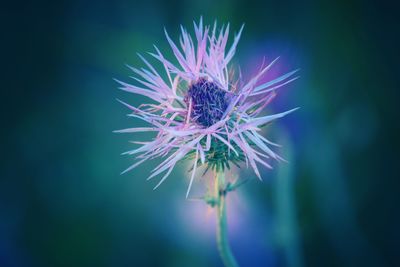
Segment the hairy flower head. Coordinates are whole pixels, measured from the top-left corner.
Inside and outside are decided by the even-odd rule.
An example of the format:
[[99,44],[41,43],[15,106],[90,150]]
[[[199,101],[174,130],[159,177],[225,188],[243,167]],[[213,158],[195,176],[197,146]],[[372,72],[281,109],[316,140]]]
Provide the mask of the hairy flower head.
[[238,166],[242,162],[251,167],[257,176],[261,179],[257,163],[271,169],[268,159],[282,160],[270,147],[279,146],[264,137],[259,132],[261,128],[277,118],[281,118],[295,109],[280,113],[259,117],[260,113],[276,95],[277,89],[298,78],[294,75],[298,70],[292,71],[267,82],[260,83],[260,80],[279,58],[261,68],[259,72],[247,82],[243,82],[240,75],[235,75],[229,63],[234,55],[243,28],[235,35],[232,45],[228,48],[229,25],[217,29],[216,22],[211,30],[209,25],[204,27],[201,18],[199,24],[194,23],[194,40],[182,26],[181,29],[180,48],[174,43],[165,31],[166,36],[178,64],[173,63],[165,58],[156,46],[154,53],[148,53],[161,63],[165,74],[161,75],[145,58],[139,55],[147,67],[139,69],[130,67],[136,75],[137,86],[120,81],[120,89],[150,98],[152,102],[135,107],[120,101],[132,111],[131,116],[147,122],[151,127],[137,127],[115,131],[124,133],[145,132],[156,132],[156,137],[150,141],[137,143],[142,146],[123,154],[136,155],[137,161],[122,173],[129,171],[144,162],[156,158],[164,159],[152,172],[148,179],[163,174],[155,189],[166,179],[179,161],[189,158],[193,160],[192,172],[187,194],[188,195],[198,166],[205,165],[212,169],[223,170],[232,163]]

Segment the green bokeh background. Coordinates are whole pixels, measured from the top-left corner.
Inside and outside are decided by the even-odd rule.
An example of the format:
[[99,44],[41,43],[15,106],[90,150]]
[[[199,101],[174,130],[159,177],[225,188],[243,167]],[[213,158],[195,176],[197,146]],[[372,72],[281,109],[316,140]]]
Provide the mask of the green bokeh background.
[[[231,244],[241,266],[399,266],[400,232],[398,162],[399,133],[397,110],[399,95],[398,41],[399,30],[395,4],[375,4],[364,1],[331,1],[324,4],[318,1],[155,1],[46,1],[18,3],[2,8],[1,23],[4,28],[2,42],[4,82],[1,91],[2,141],[0,195],[0,266],[222,266],[215,245],[212,214],[203,203],[185,200],[187,178],[182,164],[156,192],[152,190],[157,180],[147,182],[146,178],[154,163],[149,163],[125,175],[118,174],[134,161],[119,154],[131,147],[127,141],[135,137],[112,134],[113,130],[140,124],[124,115],[129,112],[114,99],[119,98],[137,106],[147,100],[117,90],[113,77],[128,81],[131,74],[124,64],[143,66],[136,54],[152,51],[152,43],[171,56],[163,31],[164,26],[174,38],[178,37],[180,23],[189,28],[202,15],[206,24],[231,22],[231,29],[237,31],[242,23],[246,24],[234,63],[242,65],[242,70],[249,75],[261,64],[263,57],[270,61],[276,56],[282,56],[275,73],[301,68],[301,79],[283,89],[269,111],[277,112],[299,106],[300,110],[275,124],[268,132],[272,139],[284,145],[280,152],[290,160],[289,164],[274,164],[274,171],[263,170],[264,183],[253,179],[233,195],[229,212]],[[245,170],[241,177],[251,177],[251,172]]]

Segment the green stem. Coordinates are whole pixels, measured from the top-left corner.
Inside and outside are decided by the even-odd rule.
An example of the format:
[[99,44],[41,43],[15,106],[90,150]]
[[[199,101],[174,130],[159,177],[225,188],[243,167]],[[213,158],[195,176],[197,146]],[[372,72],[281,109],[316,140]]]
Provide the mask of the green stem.
[[216,234],[218,250],[223,262],[226,267],[239,267],[233,255],[229,245],[228,236],[227,218],[226,213],[226,207],[225,198],[227,192],[225,186],[225,176],[223,172],[216,172],[215,177],[215,192],[217,199],[217,229]]

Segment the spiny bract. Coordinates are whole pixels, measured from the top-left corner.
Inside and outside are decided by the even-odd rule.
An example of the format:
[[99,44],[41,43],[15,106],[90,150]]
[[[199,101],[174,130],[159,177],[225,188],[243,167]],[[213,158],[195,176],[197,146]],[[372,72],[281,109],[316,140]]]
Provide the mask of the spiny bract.
[[148,53],[159,61],[166,75],[161,75],[145,58],[139,55],[147,67],[139,69],[130,67],[137,76],[133,78],[141,85],[134,85],[119,81],[121,85],[120,89],[150,98],[153,102],[135,107],[120,101],[132,111],[131,116],[148,122],[151,127],[138,127],[115,131],[124,133],[145,132],[156,132],[156,138],[146,142],[134,142],[142,146],[122,154],[135,155],[138,161],[123,172],[124,173],[136,167],[145,161],[159,157],[165,159],[152,172],[148,179],[164,173],[155,189],[165,180],[179,161],[185,159],[193,159],[191,179],[187,191],[188,196],[198,165],[205,164],[210,168],[219,170],[228,167],[230,163],[237,165],[242,161],[251,166],[257,176],[261,179],[257,163],[271,168],[266,159],[272,158],[278,160],[282,159],[269,146],[278,146],[259,133],[260,128],[277,118],[281,118],[296,109],[266,116],[259,116],[260,113],[276,95],[276,90],[299,77],[294,76],[297,70],[292,71],[267,82],[260,83],[261,78],[279,58],[261,68],[259,72],[247,82],[243,82],[240,75],[235,75],[229,64],[234,55],[243,27],[235,37],[229,49],[227,47],[229,24],[217,30],[217,25],[203,27],[202,18],[198,24],[194,23],[195,40],[191,37],[185,29],[181,27],[180,49],[165,32],[168,41],[176,58],[178,65],[167,60],[155,45],[155,53]]

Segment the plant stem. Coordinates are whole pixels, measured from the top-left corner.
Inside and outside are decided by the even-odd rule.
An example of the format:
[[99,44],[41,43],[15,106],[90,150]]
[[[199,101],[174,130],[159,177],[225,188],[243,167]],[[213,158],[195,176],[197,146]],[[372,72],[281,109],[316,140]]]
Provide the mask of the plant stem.
[[226,213],[226,207],[225,198],[227,192],[225,186],[225,174],[222,172],[215,172],[215,193],[218,201],[216,206],[217,212],[217,229],[216,234],[218,250],[223,262],[226,267],[239,267],[232,253],[229,245],[228,236],[227,218]]

